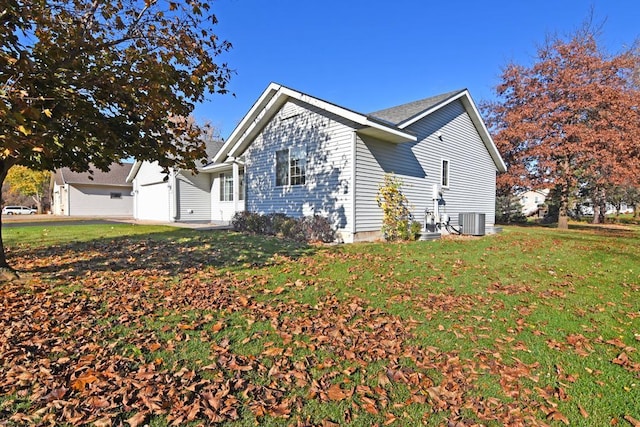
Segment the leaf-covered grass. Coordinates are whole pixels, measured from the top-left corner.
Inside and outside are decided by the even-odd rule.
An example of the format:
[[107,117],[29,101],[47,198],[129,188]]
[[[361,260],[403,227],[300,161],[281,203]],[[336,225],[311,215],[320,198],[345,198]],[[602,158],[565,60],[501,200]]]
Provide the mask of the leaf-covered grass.
[[[80,242],[73,225],[52,245],[9,242],[9,260],[24,274],[22,283],[0,284],[0,416],[9,425],[31,424],[164,425],[215,423],[232,426],[269,425],[456,425],[633,425],[640,417],[640,254],[637,248],[639,228],[579,226],[569,231],[532,227],[507,227],[501,235],[396,244],[373,243],[336,246],[303,246],[280,240],[232,233],[148,229],[148,233],[113,235],[95,225],[98,239]],[[9,241],[20,229],[3,230]]]
[[156,226],[125,224],[96,224],[89,221],[77,223],[73,225],[51,225],[47,220],[33,225],[3,228],[2,232],[4,245],[9,248],[14,249],[24,248],[26,249],[43,248],[51,246],[76,242],[86,242],[99,239],[115,238],[125,236],[146,235],[152,233],[174,232],[175,228],[167,226]]

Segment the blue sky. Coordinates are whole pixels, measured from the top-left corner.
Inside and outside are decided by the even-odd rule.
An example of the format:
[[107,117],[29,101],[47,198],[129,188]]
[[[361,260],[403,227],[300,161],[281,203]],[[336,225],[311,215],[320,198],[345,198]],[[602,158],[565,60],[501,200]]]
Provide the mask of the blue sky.
[[493,98],[493,89],[499,82],[499,75],[504,66],[511,62],[527,65],[533,61],[537,46],[543,43],[547,35],[567,35],[581,26],[589,17],[593,8],[594,23],[603,24],[600,40],[609,53],[618,52],[640,38],[640,0],[509,0],[451,0],[447,1],[419,0],[332,0],[316,1],[294,0],[217,0],[212,4],[219,20],[218,35],[232,43],[234,48],[219,59],[236,71],[228,88],[236,95],[214,95],[197,107],[194,114],[199,121],[208,121],[218,128],[222,137],[226,138],[270,82],[276,82],[359,112],[366,113],[457,89],[468,88],[476,103]]

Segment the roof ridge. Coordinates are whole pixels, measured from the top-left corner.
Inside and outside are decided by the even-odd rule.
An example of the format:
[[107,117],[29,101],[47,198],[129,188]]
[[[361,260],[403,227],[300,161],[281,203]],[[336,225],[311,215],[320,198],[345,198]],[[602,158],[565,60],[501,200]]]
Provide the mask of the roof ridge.
[[425,111],[432,108],[437,105],[467,90],[468,89],[460,89],[405,103],[370,113],[368,115],[392,124],[397,125],[419,115]]

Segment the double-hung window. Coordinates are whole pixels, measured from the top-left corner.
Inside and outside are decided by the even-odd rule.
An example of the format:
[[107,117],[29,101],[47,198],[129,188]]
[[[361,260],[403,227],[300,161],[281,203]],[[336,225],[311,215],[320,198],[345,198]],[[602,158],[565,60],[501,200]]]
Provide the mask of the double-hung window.
[[233,176],[229,173],[220,173],[219,177],[220,179],[220,201],[233,201]]
[[300,147],[298,148],[293,148],[276,151],[276,186],[303,185],[306,183],[306,149]]
[[[232,173],[227,172],[227,173],[219,173],[220,183],[220,201],[233,201],[233,177]],[[244,184],[244,173],[240,171],[239,176],[239,185],[238,192],[239,190],[238,200],[244,200],[244,195],[245,191]]]

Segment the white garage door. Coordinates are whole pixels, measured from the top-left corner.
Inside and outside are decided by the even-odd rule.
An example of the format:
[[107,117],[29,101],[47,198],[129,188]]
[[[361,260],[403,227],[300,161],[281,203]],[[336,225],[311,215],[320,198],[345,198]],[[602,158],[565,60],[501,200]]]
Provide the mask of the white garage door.
[[137,210],[137,219],[147,220],[168,221],[170,220],[170,196],[167,185],[165,182],[160,183],[140,186],[138,190],[136,212]]

